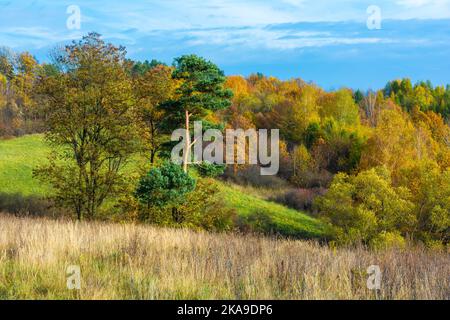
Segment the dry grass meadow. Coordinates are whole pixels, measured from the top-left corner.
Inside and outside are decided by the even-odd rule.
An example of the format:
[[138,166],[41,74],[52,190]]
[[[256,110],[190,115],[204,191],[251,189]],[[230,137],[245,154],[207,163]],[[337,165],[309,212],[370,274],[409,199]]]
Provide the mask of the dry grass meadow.
[[[97,222],[82,223],[41,219],[18,218],[7,215],[0,215],[0,299],[449,299],[450,254],[443,252],[432,252],[418,248],[401,251],[395,250],[372,252],[361,249],[331,249],[312,242],[270,239],[256,236],[240,236],[229,234],[196,233],[188,230],[163,229],[131,224],[108,224]],[[376,293],[366,288],[367,268],[371,265],[379,265],[382,271],[381,290]],[[66,286],[66,268],[70,265],[79,265],[81,270],[81,290],[68,290]]]

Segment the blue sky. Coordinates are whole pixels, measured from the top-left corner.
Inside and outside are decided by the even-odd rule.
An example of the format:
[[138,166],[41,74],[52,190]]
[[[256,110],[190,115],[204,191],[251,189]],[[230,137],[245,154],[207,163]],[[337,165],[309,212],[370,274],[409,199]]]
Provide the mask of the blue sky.
[[[129,57],[135,59],[160,59],[170,64],[174,57],[184,54],[196,53],[214,61],[228,74],[248,74],[258,72],[283,78],[300,77],[307,81],[313,81],[329,90],[345,86],[362,89],[383,87],[388,80],[409,76],[414,81],[429,79],[437,84],[450,84],[450,0],[346,0],[336,1],[314,0],[245,0],[141,0],[130,1],[56,0],[0,0],[0,46],[6,46],[18,51],[28,50],[41,61],[48,60],[48,52],[53,47],[80,37],[90,31],[98,31],[107,40],[127,47]],[[69,30],[65,24],[70,15],[66,12],[69,5],[78,5],[81,11],[81,30]],[[368,30],[366,23],[369,16],[366,10],[371,4],[381,8],[381,30]]]

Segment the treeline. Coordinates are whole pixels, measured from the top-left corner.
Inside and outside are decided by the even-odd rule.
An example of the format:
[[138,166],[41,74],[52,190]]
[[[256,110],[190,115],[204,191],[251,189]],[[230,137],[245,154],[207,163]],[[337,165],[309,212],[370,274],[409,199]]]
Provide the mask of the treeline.
[[227,86],[233,89],[235,94],[231,108],[225,111],[222,117],[231,127],[279,128],[283,142],[281,146],[281,162],[279,176],[295,185],[298,189],[289,191],[277,199],[296,208],[307,209],[321,217],[331,225],[333,239],[339,243],[366,243],[376,247],[391,245],[405,245],[407,240],[422,241],[433,247],[448,244],[450,221],[450,131],[448,121],[449,90],[420,83],[412,87],[409,80],[391,82],[386,88],[377,92],[363,92],[343,89],[332,92],[327,92],[315,85],[306,83],[298,79],[284,81],[260,75],[253,75],[246,79],[238,76],[228,77]]
[[[124,48],[105,43],[94,33],[68,46],[56,55],[52,64],[40,64],[27,53],[16,54],[3,50],[0,55],[0,135],[6,136],[45,131],[47,140],[64,149],[55,152],[50,165],[36,170],[36,177],[50,183],[56,190],[55,203],[74,209],[78,217],[96,218],[99,208],[112,198],[120,198],[124,215],[162,224],[183,224],[209,229],[228,229],[233,216],[214,195],[218,189],[213,180],[203,181],[192,178],[187,169],[164,162],[169,156],[171,130],[180,127],[192,132],[188,122],[202,120],[205,128],[279,129],[282,140],[280,147],[280,170],[277,177],[262,177],[250,165],[233,165],[227,168],[206,164],[190,166],[205,176],[218,176],[262,187],[293,186],[287,193],[273,199],[298,209],[308,210],[330,224],[332,240],[342,244],[365,243],[373,246],[404,245],[408,239],[439,247],[448,244],[450,223],[450,87],[433,87],[429,82],[412,85],[409,79],[392,81],[382,90],[365,92],[346,89],[328,92],[313,84],[297,79],[285,81],[259,74],[227,77],[212,63],[196,56],[184,56],[176,59],[171,67],[157,61],[138,62],[127,59]],[[144,154],[152,167],[132,182],[123,171],[135,154]]]
[[32,96],[35,83],[38,76],[47,69],[47,65],[39,65],[34,57],[26,52],[18,54],[5,48],[0,48],[0,136],[15,136],[42,131],[42,112],[36,104],[36,100]]

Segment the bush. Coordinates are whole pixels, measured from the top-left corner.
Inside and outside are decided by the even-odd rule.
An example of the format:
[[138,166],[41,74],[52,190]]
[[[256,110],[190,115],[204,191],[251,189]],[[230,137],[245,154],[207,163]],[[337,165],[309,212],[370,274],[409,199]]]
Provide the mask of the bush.
[[324,195],[327,189],[321,188],[312,188],[310,189],[294,189],[290,190],[283,194],[277,196],[272,199],[271,200],[282,204],[294,209],[304,211],[312,211],[314,199],[318,196]]
[[393,188],[389,171],[384,168],[377,168],[362,172],[355,176],[349,176],[343,173],[337,174],[333,180],[331,187],[325,195],[316,199],[315,204],[324,220],[332,226],[334,237],[338,243],[345,244],[369,243],[384,244],[399,242],[400,238],[393,236],[397,234],[404,235],[412,233],[417,222],[414,213],[414,204],[409,200],[411,196],[407,189],[401,187]]
[[310,170],[300,173],[295,173],[297,174],[290,179],[292,183],[299,187],[308,188],[328,188],[333,178],[332,174],[326,170]]
[[196,181],[187,174],[183,170],[179,165],[170,162],[166,162],[160,167],[154,167],[144,176],[140,180],[135,193],[136,198],[143,204],[145,204],[148,208],[153,206],[158,207],[163,207],[170,204],[175,204],[181,201],[184,196],[195,188]]
[[406,242],[404,238],[398,233],[400,232],[381,232],[370,241],[370,246],[375,249],[399,248],[403,248],[406,246]]
[[250,233],[270,235],[274,235],[278,233],[277,224],[273,220],[270,213],[262,211],[263,212],[256,212],[244,217],[239,217],[237,224],[239,231],[243,233]]
[[286,181],[276,176],[264,176],[260,174],[260,167],[256,165],[249,165],[251,166],[239,167],[235,170],[234,166],[227,166],[223,177],[227,180],[240,185],[258,187],[263,187],[275,189],[285,188],[289,185]]
[[436,162],[427,160],[414,163],[410,168],[401,170],[400,184],[411,190],[412,196],[412,200],[416,205],[415,212],[418,222],[414,238],[419,239],[425,243],[429,243],[434,248],[439,242],[443,245],[450,243],[450,169],[442,170]]
[[202,177],[216,177],[221,175],[224,173],[226,166],[224,165],[219,165],[210,163],[206,161],[196,165],[196,167],[199,173]]
[[147,205],[137,204],[137,218],[141,221],[157,225],[171,227],[182,227],[200,230],[215,231],[228,231],[234,228],[236,213],[228,207],[224,201],[217,182],[210,178],[199,179],[196,184],[195,189],[183,196],[183,200],[175,204],[163,206]]
[[227,206],[222,195],[218,184],[211,178],[199,179],[195,190],[188,194],[184,203],[178,207],[178,211],[183,215],[183,221],[182,226],[211,231],[228,231],[234,228],[236,217],[236,212]]
[[36,196],[25,196],[21,194],[12,194],[0,193],[0,211],[1,211],[19,216],[53,216],[51,217],[61,216],[67,214],[67,211],[60,209],[54,208],[53,203],[46,199],[41,198]]

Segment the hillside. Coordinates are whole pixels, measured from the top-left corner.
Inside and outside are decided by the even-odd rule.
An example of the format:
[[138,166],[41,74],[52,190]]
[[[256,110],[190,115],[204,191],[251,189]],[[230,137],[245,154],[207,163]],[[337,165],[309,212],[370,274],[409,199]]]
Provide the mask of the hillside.
[[22,194],[26,196],[33,195],[45,195],[48,190],[38,181],[32,178],[32,170],[38,165],[46,161],[50,148],[44,143],[42,135],[29,135],[19,138],[4,140],[0,140],[0,193],[7,193],[11,194],[18,193]]
[[[253,192],[247,192],[244,187],[240,187],[219,181],[227,203],[230,207],[235,209],[237,213],[245,222],[253,225],[258,224],[258,231],[268,231],[288,236],[304,238],[322,238],[325,233],[323,223],[303,213],[266,200]],[[0,194],[21,194],[25,196],[42,196],[48,194],[49,189],[31,176],[33,168],[45,161],[50,150],[48,146],[44,143],[42,135],[30,135],[8,140],[0,140]]]

